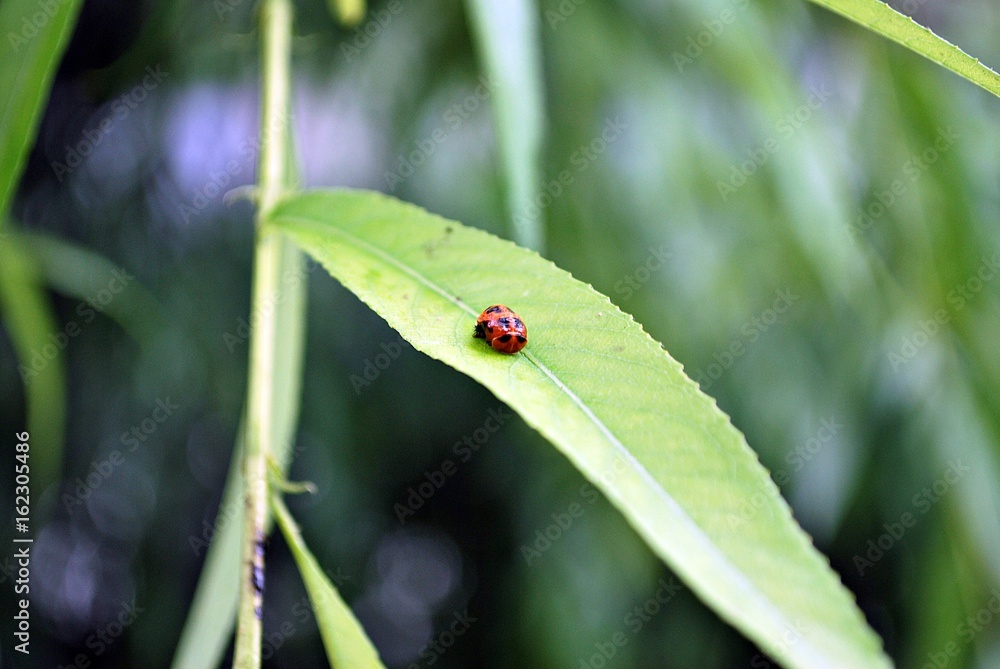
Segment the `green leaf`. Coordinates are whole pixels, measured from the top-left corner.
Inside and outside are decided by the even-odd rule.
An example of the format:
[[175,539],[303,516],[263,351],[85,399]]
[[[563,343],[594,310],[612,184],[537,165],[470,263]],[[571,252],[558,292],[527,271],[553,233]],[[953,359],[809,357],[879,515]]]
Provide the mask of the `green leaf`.
[[[34,141],[38,123],[50,90],[51,82],[73,28],[77,14],[82,4],[81,0],[62,0],[45,4],[44,10],[37,0],[4,0],[0,5],[0,35],[5,43],[0,61],[0,137],[0,229],[3,226],[13,193],[20,179],[26,156]],[[39,15],[45,17],[44,21],[35,19]]]
[[220,508],[212,527],[211,540],[192,603],[171,665],[172,669],[215,669],[222,660],[232,634],[237,608],[239,590],[241,535],[244,516],[243,508],[242,444],[245,420],[241,422]]
[[536,216],[529,215],[541,180],[539,162],[543,136],[543,106],[541,62],[536,6],[528,0],[510,0],[506,2],[491,0],[467,0],[467,6],[479,51],[484,61],[487,76],[491,83],[492,99],[502,167],[505,177],[509,218],[511,222],[513,239],[523,246],[541,251],[544,246],[544,220],[541,212]]
[[61,475],[65,417],[65,367],[63,351],[70,336],[59,327],[39,270],[31,255],[25,252],[19,236],[10,235],[7,239],[0,239],[0,318],[9,335],[20,365],[25,369],[23,374],[27,414],[27,429],[31,435],[32,478],[40,494]]
[[[416,348],[481,382],[550,441],[615,504],[650,546],[709,605],[769,653],[790,667],[889,667],[889,662],[846,589],[792,518],[790,510],[743,437],[661,346],[605,297],[531,251],[380,194],[358,191],[314,191],[291,197],[274,208],[269,224],[286,232],[336,278],[372,308]],[[529,332],[528,348],[513,357],[496,353],[471,336],[476,317],[489,304],[506,303],[523,317]]]
[[120,292],[114,294],[110,300],[100,302],[100,311],[117,322],[129,335],[142,345],[148,345],[166,325],[157,302],[129,272],[102,256],[76,244],[46,234],[26,233],[21,237],[33,256],[47,284],[54,290],[68,296],[85,301],[98,299],[99,294],[111,286],[120,287]]
[[917,23],[911,18],[898,12],[880,0],[810,0],[815,3],[847,18],[882,36],[900,44],[961,76],[971,82],[1000,97],[1000,75],[960,49]]
[[272,402],[273,421],[271,442],[274,446],[274,454],[282,472],[286,472],[298,423],[301,395],[302,369],[306,314],[306,293],[309,267],[308,260],[294,243],[287,239],[281,239],[281,279],[273,298],[277,304],[277,325],[275,339],[279,344],[275,353],[273,376],[274,384],[280,391],[275,393]]
[[383,668],[376,650],[366,635],[362,627],[330,581],[302,539],[299,529],[279,496],[271,495],[271,508],[294,557],[309,596],[330,665],[336,669],[354,669]]

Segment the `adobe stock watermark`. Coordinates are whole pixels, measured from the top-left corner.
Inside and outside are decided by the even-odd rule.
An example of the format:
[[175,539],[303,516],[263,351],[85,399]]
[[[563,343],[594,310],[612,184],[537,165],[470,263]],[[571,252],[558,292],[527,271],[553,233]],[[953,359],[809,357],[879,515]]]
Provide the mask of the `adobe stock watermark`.
[[23,17],[18,32],[8,31],[7,38],[13,51],[17,52],[30,41],[38,35],[39,31],[44,29],[60,9],[60,5],[66,5],[70,0],[39,0],[36,4],[38,10],[29,15]]
[[898,520],[882,524],[884,532],[875,538],[869,539],[863,552],[856,553],[852,562],[861,577],[886,555],[918,522],[920,517],[927,514],[935,504],[948,494],[955,485],[970,471],[970,467],[962,463],[961,459],[948,461],[948,469],[930,485],[923,488],[911,497],[911,505],[915,511],[908,510],[902,513]]
[[450,136],[456,131],[492,96],[498,84],[484,76],[479,78],[479,83],[474,90],[460,101],[454,103],[443,113],[442,123],[436,127],[425,137],[414,141],[414,147],[409,153],[398,155],[396,171],[385,170],[383,177],[389,193],[393,193],[397,187],[415,174]]
[[409,345],[404,339],[399,338],[395,341],[384,342],[379,345],[382,352],[364,360],[361,374],[352,374],[349,378],[356,395],[360,396],[362,390],[370,387],[391,364],[395,360],[400,356],[404,346]]
[[559,172],[556,177],[543,184],[532,202],[527,205],[524,210],[513,215],[513,222],[519,230],[538,219],[542,212],[564,193],[566,188],[572,185],[578,176],[588,170],[629,127],[618,116],[613,119],[605,119],[601,132],[588,143],[580,146],[570,155],[569,166]]
[[684,68],[691,65],[706,52],[737,18],[736,12],[749,6],[749,0],[733,0],[732,7],[721,10],[717,15],[702,22],[703,30],[687,37],[683,52],[675,50],[672,54],[672,59],[679,72],[683,72]]
[[382,8],[368,12],[369,19],[361,26],[355,28],[352,38],[347,42],[341,42],[341,52],[346,62],[350,63],[354,59],[376,39],[380,36],[397,15],[402,13],[407,5],[406,0],[391,0]]
[[824,85],[819,88],[812,88],[806,102],[778,119],[774,124],[773,133],[758,145],[746,151],[744,160],[731,166],[728,180],[717,180],[716,185],[723,202],[727,201],[734,194],[762,167],[780,150],[783,141],[791,139],[830,99],[832,92]]
[[658,247],[649,247],[647,256],[644,262],[631,272],[623,276],[614,286],[615,291],[622,299],[627,300],[636,292],[649,281],[653,274],[662,269],[666,265],[666,260],[672,257],[672,253],[665,250],[663,244]]
[[460,612],[455,611],[445,629],[438,633],[419,653],[420,661],[409,664],[407,669],[419,669],[423,666],[429,667],[435,664],[472,626],[478,619],[470,615],[467,609]]
[[551,29],[555,30],[559,25],[567,20],[576,13],[577,9],[589,0],[561,0],[556,8],[546,10],[545,17]]
[[886,190],[878,191],[865,207],[856,213],[853,221],[847,225],[848,232],[855,239],[872,229],[877,222],[889,211],[908,190],[910,184],[915,183],[947,152],[961,136],[950,127],[946,129],[938,129],[937,136],[933,143],[917,154],[913,154],[900,166],[899,175],[892,180]]
[[[227,503],[221,504],[211,523],[206,514],[203,518],[201,535],[188,535],[188,544],[196,557],[200,557],[203,551],[207,550],[211,543],[218,534],[234,523],[238,526],[241,518],[244,498],[240,498]],[[261,478],[256,484],[261,491],[262,496],[268,494],[266,491],[267,481]]]
[[266,296],[255,308],[251,314],[249,321],[242,317],[237,318],[237,325],[233,332],[226,331],[221,335],[228,352],[233,353],[236,347],[249,340],[252,329],[257,327],[262,319],[271,315],[276,307],[284,302],[290,290],[298,287],[317,266],[309,257],[303,256],[297,266],[290,267],[282,274],[279,284],[271,294]]
[[[596,488],[589,483],[584,483],[578,490],[578,496],[586,502],[586,506],[578,502],[572,502],[565,508],[551,514],[552,522],[534,533],[533,541],[529,544],[521,544],[521,555],[529,567],[533,564],[571,529],[577,520],[583,516],[584,512],[596,502],[599,496]],[[606,486],[610,486],[615,479],[631,470],[629,462],[618,454],[597,478]]]
[[65,155],[62,162],[52,161],[51,167],[57,179],[60,183],[84,162],[114,129],[116,123],[122,121],[148,97],[170,73],[163,71],[161,65],[145,67],[146,74],[138,85],[115,98],[107,107],[110,111],[91,128],[87,128],[82,131],[82,138],[73,146],[65,144]]
[[162,399],[158,399],[155,406],[148,415],[139,424],[132,427],[128,431],[121,433],[120,440],[123,446],[129,446],[129,452],[135,452],[141,446],[146,443],[151,436],[156,433],[161,425],[176,412],[180,410],[181,406],[171,402],[169,396]]
[[[419,509],[458,472],[458,465],[450,458],[445,458],[438,467],[424,472],[424,480],[415,486],[408,487],[405,503],[397,502],[392,506],[400,525],[404,525],[408,518],[415,515]],[[512,415],[505,405],[500,405],[494,409],[490,409],[483,425],[453,444],[452,452],[462,464],[467,463],[504,425]]]
[[[521,544],[520,551],[528,566],[532,566],[547,551],[565,535],[572,527],[577,519],[582,517],[586,507],[578,501],[573,501],[566,507],[550,514],[552,522],[543,528],[537,529],[530,544]],[[588,507],[598,500],[598,494],[595,488],[588,482],[580,486],[578,493]]]
[[213,0],[213,7],[217,15],[219,21],[224,21],[228,18],[227,15],[233,13],[239,7],[244,4],[246,0]]
[[188,535],[189,546],[196,557],[200,557],[203,551],[207,550],[217,535],[234,522],[238,523],[241,517],[242,501],[221,506],[212,522],[209,522],[208,517],[203,517],[202,530],[201,535]]
[[[520,551],[528,566],[532,566],[547,551],[565,535],[584,514],[585,510],[594,504],[599,497],[597,489],[589,483],[583,483],[578,490],[578,495],[586,504],[574,501],[564,508],[550,514],[552,522],[542,528],[536,530],[530,543],[520,545]],[[623,458],[617,455],[610,465],[598,477],[603,484],[609,485],[619,476],[629,471],[629,463]]]
[[208,180],[200,188],[196,188],[190,201],[178,203],[178,211],[185,224],[189,223],[212,202],[225,193],[235,177],[242,174],[245,169],[253,169],[256,159],[263,147],[284,131],[286,124],[294,124],[294,117],[281,115],[277,117],[264,127],[260,135],[247,138],[240,143],[237,148],[238,159],[234,158],[227,161],[222,169],[210,171]]
[[634,607],[624,618],[622,623],[623,629],[616,630],[607,640],[594,643],[594,652],[587,656],[577,658],[579,662],[578,669],[603,669],[612,658],[616,656],[620,649],[628,644],[630,637],[625,630],[631,631],[631,637],[638,635],[647,624],[664,609],[680,593],[686,588],[672,576],[668,580],[661,578],[658,582],[658,587],[654,594],[641,604]]
[[716,381],[740,358],[745,355],[751,345],[776,324],[779,319],[800,297],[788,288],[775,290],[775,298],[770,306],[743,323],[740,330],[741,336],[732,340],[726,348],[713,354],[714,362],[709,364],[705,369],[699,368],[690,375],[693,380],[697,382],[703,391],[707,392]]
[[65,493],[61,496],[61,501],[68,514],[72,515],[78,506],[82,505],[125,461],[125,454],[137,451],[159,428],[165,422],[182,408],[171,401],[169,396],[158,400],[147,417],[120,436],[122,447],[128,447],[126,451],[115,449],[99,462],[92,462],[88,473],[85,478],[76,477],[73,494]]
[[[841,432],[844,427],[833,418],[826,418],[820,420],[820,426],[813,436],[786,453],[784,460],[794,472],[799,472],[822,450],[833,441],[834,437]],[[731,529],[746,524],[772,499],[780,495],[780,489],[768,484],[742,501],[738,514],[728,513],[727,518]],[[785,468],[773,471],[771,477],[778,486],[785,487],[791,480],[791,474]]]
[[994,253],[990,258],[983,257],[979,266],[973,275],[964,281],[957,284],[946,293],[947,308],[938,308],[930,318],[919,321],[910,333],[902,337],[898,349],[890,350],[887,355],[891,368],[895,372],[906,365],[950,322],[955,314],[965,308],[1000,272],[1000,253]]
[[792,665],[787,660],[788,651],[800,641],[803,635],[800,621],[790,621],[783,629],[777,642],[772,643],[768,642],[763,649],[765,653],[757,653],[751,659],[749,666],[754,669],[781,669],[768,658],[773,658],[781,662],[783,667]]
[[[261,658],[268,661],[283,645],[297,634],[300,627],[307,624],[316,617],[308,595],[303,595],[291,608],[292,620],[284,620],[275,630],[263,632],[261,647]],[[331,573],[328,569],[324,571],[333,584],[340,590],[346,582],[352,580],[350,575],[342,573],[338,566],[336,573]]]
[[88,653],[78,653],[70,664],[59,664],[57,669],[89,669],[92,665],[92,659],[102,656],[146,610],[144,607],[138,606],[134,598],[129,602],[123,602],[117,615],[102,628],[91,634],[85,639],[84,644],[92,652]]
[[20,364],[18,368],[23,383],[27,384],[45,370],[53,359],[69,345],[70,340],[80,335],[84,326],[92,322],[99,313],[103,313],[110,303],[135,280],[134,276],[121,269],[115,269],[111,274],[111,278],[105,287],[89,296],[77,305],[75,312],[80,320],[72,319],[66,322],[60,331],[49,335],[49,341],[39,348],[33,346],[27,366]]
[[949,641],[941,650],[928,653],[927,662],[922,665],[920,669],[947,669],[951,664],[962,652],[962,647],[969,644],[980,634],[993,625],[1000,616],[1000,588],[992,588],[991,596],[981,608],[973,614],[968,616],[955,627],[955,635],[959,638],[959,642]]

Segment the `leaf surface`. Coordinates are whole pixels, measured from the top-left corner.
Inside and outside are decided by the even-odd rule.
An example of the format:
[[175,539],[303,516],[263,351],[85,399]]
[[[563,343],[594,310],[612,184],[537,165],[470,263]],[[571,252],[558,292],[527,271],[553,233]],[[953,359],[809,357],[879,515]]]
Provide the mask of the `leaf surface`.
[[1000,74],[933,32],[879,0],[810,0],[815,3],[846,18],[923,56],[999,97],[1000,93]]
[[[0,59],[0,136],[0,229],[4,224],[12,196],[19,182],[27,154],[34,142],[38,124],[50,91],[51,82],[75,23],[76,17],[82,4],[82,0],[62,0],[46,3],[45,12],[37,0],[4,0],[0,5],[0,35],[3,39],[3,55]],[[36,16],[42,16],[46,20],[40,21]]]
[[[290,197],[275,208],[267,224],[279,227],[419,350],[478,380],[554,445],[611,500],[656,553],[670,565],[705,602],[774,657],[790,667],[887,667],[889,662],[847,590],[795,521],[776,487],[739,431],[657,342],[602,295],[533,252],[381,194],[361,191],[312,191]],[[528,348],[513,357],[496,353],[471,336],[476,317],[489,304],[504,303],[524,318],[529,334]]]

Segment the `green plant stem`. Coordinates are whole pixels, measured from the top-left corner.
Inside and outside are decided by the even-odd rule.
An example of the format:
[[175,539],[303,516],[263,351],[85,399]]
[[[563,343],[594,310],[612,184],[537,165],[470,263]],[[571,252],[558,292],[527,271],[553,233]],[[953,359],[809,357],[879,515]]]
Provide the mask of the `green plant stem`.
[[251,309],[255,324],[250,339],[246,449],[244,462],[245,508],[240,589],[234,667],[257,668],[261,663],[261,610],[263,597],[264,545],[268,507],[268,461],[274,452],[272,402],[274,373],[278,342],[274,300],[280,288],[282,257],[282,242],[278,234],[265,229],[262,223],[282,195],[288,158],[288,137],[285,131],[288,117],[290,90],[290,51],[292,20],[292,8],[289,0],[263,0],[260,10],[263,60],[262,83],[261,151],[258,181],[260,192],[256,223],[256,241]]

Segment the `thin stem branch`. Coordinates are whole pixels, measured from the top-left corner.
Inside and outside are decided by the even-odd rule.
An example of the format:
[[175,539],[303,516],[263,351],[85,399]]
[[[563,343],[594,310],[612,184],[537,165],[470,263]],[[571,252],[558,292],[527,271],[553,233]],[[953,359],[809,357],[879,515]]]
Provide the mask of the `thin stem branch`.
[[247,430],[245,441],[244,478],[245,506],[240,593],[234,666],[243,669],[258,669],[261,663],[261,615],[264,581],[264,545],[268,507],[268,461],[274,452],[273,383],[278,342],[275,299],[280,287],[282,260],[282,243],[277,234],[266,230],[262,223],[283,193],[288,165],[288,115],[290,94],[290,51],[292,24],[292,8],[289,0],[263,0],[260,9],[263,60],[262,83],[261,150],[258,179],[260,194],[257,216],[253,287],[251,308],[255,324],[250,339]]

